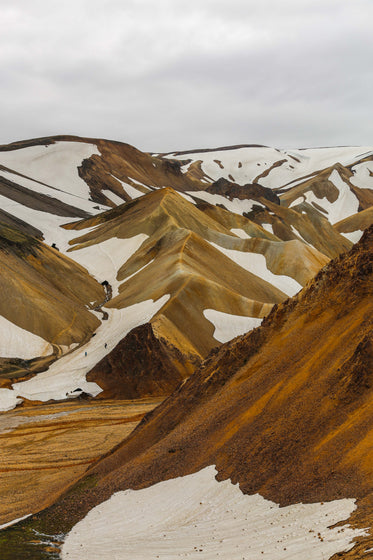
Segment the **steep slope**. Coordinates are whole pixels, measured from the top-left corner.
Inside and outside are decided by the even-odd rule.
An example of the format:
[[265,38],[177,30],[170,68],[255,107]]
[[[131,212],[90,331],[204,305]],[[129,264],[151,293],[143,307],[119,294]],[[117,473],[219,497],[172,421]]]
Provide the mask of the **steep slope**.
[[[64,525],[82,516],[94,505],[108,498],[115,491],[126,488],[141,488],[172,477],[188,474],[216,463],[220,479],[231,478],[246,493],[259,493],[281,504],[322,501],[346,497],[360,498],[353,522],[366,527],[372,512],[373,462],[371,442],[373,405],[371,375],[372,350],[373,226],[352,250],[328,264],[299,295],[275,307],[261,327],[215,351],[194,375],[144,421],[123,444],[87,472],[87,479],[96,481],[89,494],[83,497],[78,491],[80,484],[39,518],[53,528],[56,517]],[[367,537],[345,557],[358,558],[372,545],[372,537]]]

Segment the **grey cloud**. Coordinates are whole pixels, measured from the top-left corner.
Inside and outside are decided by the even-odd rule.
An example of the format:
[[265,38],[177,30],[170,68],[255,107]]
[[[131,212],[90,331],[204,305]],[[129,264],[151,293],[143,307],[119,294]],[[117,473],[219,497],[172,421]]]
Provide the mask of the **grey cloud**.
[[370,58],[372,43],[370,25],[373,8],[370,0],[302,0],[224,1],[164,0],[154,3],[149,0],[117,1],[78,0],[52,4],[46,0],[19,0],[13,8],[0,6],[0,14],[7,23],[0,39],[0,68],[2,79],[0,98],[2,120],[1,143],[41,135],[66,133],[112,138],[135,144],[140,148],[158,151],[248,142],[287,146],[355,143],[372,144],[373,126],[369,120],[373,81]]

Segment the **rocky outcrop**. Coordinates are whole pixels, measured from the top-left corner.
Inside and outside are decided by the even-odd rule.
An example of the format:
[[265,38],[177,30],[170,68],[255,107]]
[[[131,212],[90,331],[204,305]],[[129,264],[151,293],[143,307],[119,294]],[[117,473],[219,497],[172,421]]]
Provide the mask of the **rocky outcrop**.
[[218,194],[226,197],[230,200],[237,198],[241,200],[250,199],[258,201],[262,197],[276,204],[280,205],[280,199],[274,191],[257,183],[250,183],[243,185],[239,185],[223,178],[220,178],[209,186],[205,191],[214,194]]
[[149,322],[134,329],[106,356],[87,375],[87,380],[96,382],[103,390],[98,398],[119,398],[132,399],[150,396],[163,396],[168,395],[177,388],[186,376],[188,357],[184,356],[177,348],[169,346],[165,340],[159,340],[155,337],[152,326]]

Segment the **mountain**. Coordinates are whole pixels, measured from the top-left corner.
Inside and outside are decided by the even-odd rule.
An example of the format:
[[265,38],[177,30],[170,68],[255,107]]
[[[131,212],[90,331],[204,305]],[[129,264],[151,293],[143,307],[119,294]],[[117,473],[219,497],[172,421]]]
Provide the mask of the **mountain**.
[[[33,529],[50,534],[64,531],[96,505],[121,489],[151,487],[156,493],[169,478],[184,477],[198,493],[204,488],[220,493],[211,466],[216,465],[219,480],[230,478],[249,497],[256,492],[278,505],[359,499],[353,518],[359,537],[370,518],[370,339],[373,182],[373,148],[351,147],[284,150],[252,145],[165,154],[142,152],[129,145],[107,140],[60,136],[18,142],[0,147],[0,281],[4,296],[0,303],[0,432],[3,443],[3,463],[0,524],[7,524],[55,504],[46,514],[0,533],[0,549],[3,560],[15,554],[47,555],[42,545],[28,547]],[[346,513],[353,501],[335,507]],[[337,552],[351,548],[349,539]],[[364,538],[351,554],[364,548]]]
[[[83,516],[97,504],[109,499],[114,493],[128,488],[139,489],[178,477],[186,477],[215,464],[219,480],[231,479],[232,483],[238,483],[242,492],[251,495],[257,493],[281,505],[322,502],[351,498],[358,499],[358,507],[353,516],[353,526],[361,529],[353,554],[342,555],[347,558],[365,558],[364,552],[372,546],[372,538],[363,528],[370,526],[373,500],[372,457],[371,437],[373,348],[372,344],[373,226],[367,230],[362,239],[350,252],[332,261],[298,295],[275,307],[260,327],[227,343],[212,353],[196,372],[175,392],[143,420],[130,436],[87,471],[85,477],[50,508],[33,520],[34,527],[48,527],[49,532],[56,529],[55,518],[65,528]],[[90,491],[82,494],[85,484],[90,484]]]

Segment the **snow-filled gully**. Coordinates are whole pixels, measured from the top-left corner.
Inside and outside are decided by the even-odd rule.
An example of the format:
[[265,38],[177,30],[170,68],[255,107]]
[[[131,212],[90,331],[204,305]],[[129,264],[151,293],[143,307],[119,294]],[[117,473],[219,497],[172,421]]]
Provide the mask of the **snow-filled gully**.
[[[96,396],[103,390],[95,383],[86,381],[86,374],[125,337],[130,330],[149,321],[169,299],[170,295],[166,294],[156,301],[147,300],[122,309],[100,308],[93,312],[103,321],[94,334],[86,344],[66,354],[56,361],[45,371],[26,381],[13,384],[12,389],[0,389],[0,412],[9,411],[22,402],[22,398],[36,401],[61,400],[78,396],[83,392]],[[120,239],[114,238],[98,244],[99,254],[96,246],[88,247],[69,253],[69,257],[74,257],[76,261],[86,267],[92,276],[100,280],[103,276],[108,279],[105,302],[111,294],[111,287],[115,296],[118,292],[119,282],[116,278],[119,269],[149,236],[141,234],[129,239]]]
[[322,503],[300,504],[283,507],[264,499],[258,494],[248,496],[242,494],[238,486],[229,481],[217,482],[215,478],[216,471],[213,465],[191,475],[169,480],[138,491],[128,490],[116,493],[107,501],[95,507],[68,534],[62,549],[62,560],[151,560],[155,559],[174,560],[178,558],[236,560],[298,560],[303,557],[309,560],[326,560],[338,552],[349,550],[353,547],[352,538],[366,534],[364,530],[352,529],[348,524],[332,528],[335,524],[347,519],[356,507],[353,499],[345,499]]

